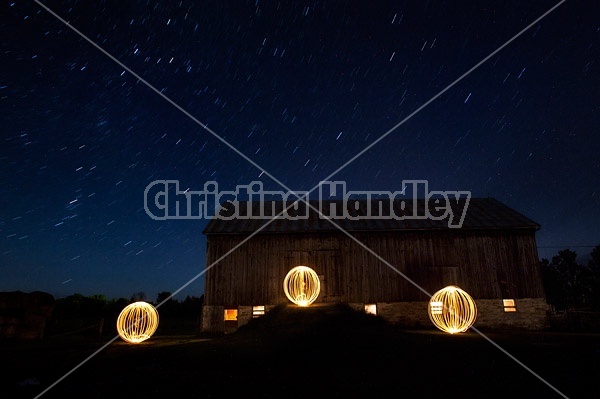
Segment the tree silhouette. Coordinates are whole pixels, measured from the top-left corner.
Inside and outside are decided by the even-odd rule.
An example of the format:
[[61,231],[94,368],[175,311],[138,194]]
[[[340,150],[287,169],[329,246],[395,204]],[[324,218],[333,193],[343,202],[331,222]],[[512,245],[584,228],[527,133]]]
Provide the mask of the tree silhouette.
[[544,259],[540,260],[543,281],[545,288],[547,301],[557,310],[562,310],[578,308],[585,308],[600,309],[600,244],[591,251],[591,260],[585,266],[577,262],[577,253],[569,249],[563,249],[553,256],[551,261]]
[[170,298],[172,294],[172,293],[167,291],[163,291],[163,292],[158,293],[156,301],[157,304],[159,304],[166,300],[168,298],[169,298],[168,302],[174,301],[174,299],[172,298]]
[[146,300],[146,294],[142,291],[132,294],[130,300],[131,302],[144,301]]
[[588,267],[590,276],[588,281],[589,287],[589,302],[591,307],[596,310],[600,310],[600,244],[592,250],[591,254],[591,258],[588,263]]

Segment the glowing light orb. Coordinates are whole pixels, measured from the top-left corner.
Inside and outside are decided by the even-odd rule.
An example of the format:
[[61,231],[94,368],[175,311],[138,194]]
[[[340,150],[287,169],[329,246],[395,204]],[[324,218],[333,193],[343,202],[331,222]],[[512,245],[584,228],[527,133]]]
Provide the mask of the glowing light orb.
[[476,305],[473,299],[468,293],[456,286],[448,286],[434,293],[429,302],[428,311],[430,319],[436,327],[445,332],[452,334],[468,330],[473,324],[477,315],[477,310]]
[[320,281],[315,271],[307,266],[297,266],[290,270],[284,279],[283,286],[285,294],[289,300],[299,306],[305,307],[313,303],[317,298],[320,291]]
[[139,343],[146,340],[152,336],[158,327],[159,318],[157,310],[151,304],[140,301],[131,304],[125,307],[118,316],[117,323],[117,329],[118,333],[122,339],[130,343]]

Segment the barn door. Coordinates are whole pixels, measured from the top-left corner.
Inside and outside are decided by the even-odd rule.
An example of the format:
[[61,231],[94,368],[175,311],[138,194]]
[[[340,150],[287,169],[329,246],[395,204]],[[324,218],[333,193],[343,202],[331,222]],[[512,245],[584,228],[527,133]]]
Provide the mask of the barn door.
[[289,251],[285,259],[285,273],[295,266],[303,265],[311,268],[318,274],[320,281],[320,294],[315,302],[335,302],[341,299],[341,288],[340,277],[339,256],[336,250],[317,250],[315,251]]
[[427,273],[426,281],[422,284],[424,288],[432,294],[438,290],[445,287],[449,285],[460,285],[458,278],[458,267],[449,266],[447,267],[427,267]]
[[321,293],[316,301],[321,302],[336,302],[342,300],[341,283],[341,274],[338,251],[333,250],[320,250],[311,252],[311,260],[314,264],[318,275],[321,281]]

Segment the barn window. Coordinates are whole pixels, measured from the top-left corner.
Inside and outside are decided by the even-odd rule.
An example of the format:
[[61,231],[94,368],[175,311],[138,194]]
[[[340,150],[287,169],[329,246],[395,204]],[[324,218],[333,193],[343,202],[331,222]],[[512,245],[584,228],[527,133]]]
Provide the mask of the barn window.
[[265,314],[265,306],[263,305],[259,305],[257,306],[253,306],[252,311],[253,318],[255,318],[261,316]]
[[431,310],[431,314],[436,315],[441,315],[443,312],[443,302],[439,301],[432,301],[431,303],[430,301]]
[[238,313],[238,309],[225,309],[224,312],[224,320],[227,321],[236,321],[237,319]]
[[514,299],[503,299],[503,304],[505,313],[506,312],[516,312],[516,307]]
[[377,311],[376,304],[366,304],[364,305],[365,313],[369,314],[376,315],[377,315]]

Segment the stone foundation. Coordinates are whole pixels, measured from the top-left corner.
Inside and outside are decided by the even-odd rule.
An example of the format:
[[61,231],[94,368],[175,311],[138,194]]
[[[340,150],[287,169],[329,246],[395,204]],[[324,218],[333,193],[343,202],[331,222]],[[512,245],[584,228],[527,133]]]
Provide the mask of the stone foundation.
[[204,305],[202,309],[201,332],[208,333],[221,333],[225,331],[224,310],[224,306]]
[[516,312],[505,312],[502,299],[484,299],[476,300],[477,312],[477,318],[474,324],[475,327],[479,327],[495,329],[509,329],[514,328],[532,330],[546,329],[549,325],[549,316],[551,312],[551,307],[546,302],[544,298],[522,298],[520,299],[515,299]]
[[[248,323],[253,317],[252,306],[238,306],[238,312],[237,321],[224,321],[224,313],[225,307],[216,305],[204,305],[202,309],[202,313],[201,332],[206,333],[227,333],[235,331],[240,327]],[[265,313],[272,309],[275,305],[265,305]]]
[[[478,328],[499,329],[518,329],[537,330],[546,328],[549,324],[549,316],[551,309],[544,298],[523,298],[515,300],[516,312],[505,312],[502,299],[476,299],[477,315],[474,326]],[[381,302],[376,304],[377,310],[377,315],[394,325],[405,328],[435,328],[429,318],[428,311],[428,302]],[[201,331],[213,333],[232,332],[252,319],[252,306],[238,306],[238,320],[233,322],[223,320],[224,306],[212,306],[204,305],[203,310]],[[350,303],[349,306],[359,311],[364,311],[364,303]],[[265,311],[267,312],[272,309],[273,305],[267,305]]]
[[[501,329],[520,328],[518,329],[537,330],[547,328],[549,324],[549,314],[551,309],[544,298],[522,298],[515,300],[516,312],[505,312],[502,299],[476,299],[477,315],[474,326],[478,328]],[[377,303],[377,314],[391,323],[402,327],[411,328],[432,327],[428,314],[428,302],[404,302],[402,303]]]

